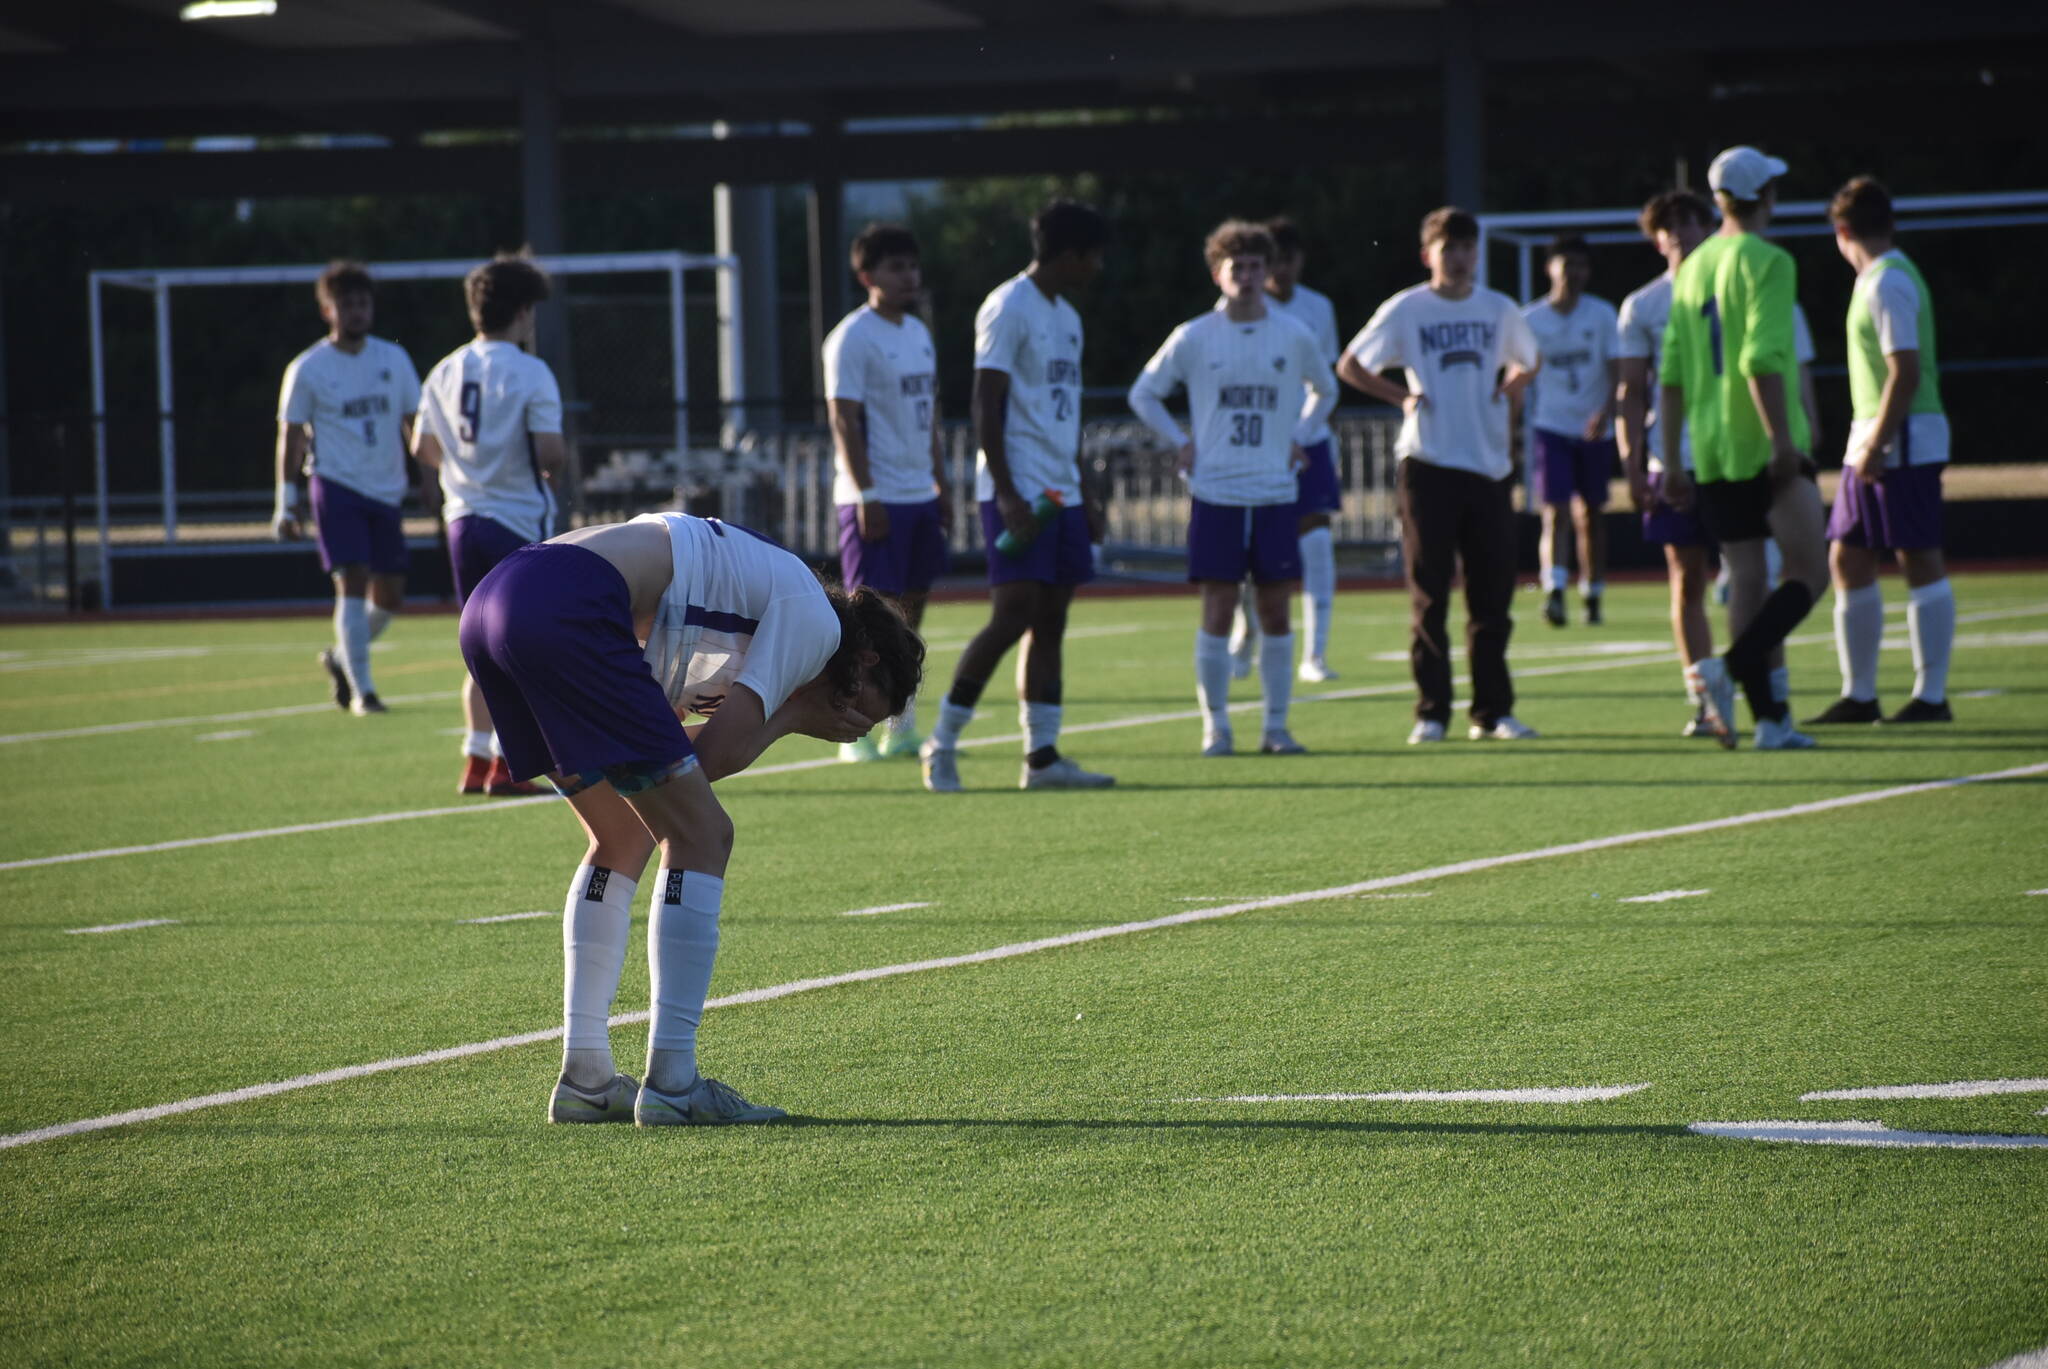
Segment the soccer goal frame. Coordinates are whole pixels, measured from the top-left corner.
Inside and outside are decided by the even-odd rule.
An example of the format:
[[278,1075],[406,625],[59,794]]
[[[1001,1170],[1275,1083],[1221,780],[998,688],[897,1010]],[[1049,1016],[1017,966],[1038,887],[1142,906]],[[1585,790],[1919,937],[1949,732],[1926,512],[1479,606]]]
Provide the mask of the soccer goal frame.
[[[94,270],[88,278],[89,329],[98,559],[103,607],[110,602],[112,583],[103,298],[109,288],[136,290],[151,295],[159,409],[157,421],[164,543],[177,543],[176,417],[173,400],[171,292],[179,287],[312,285],[327,267],[323,263],[291,266]],[[675,409],[675,440],[678,451],[688,448],[687,408],[688,394],[684,291],[686,273],[705,270],[717,273],[719,300],[738,299],[741,263],[737,256],[656,251],[602,254],[562,254],[535,257],[535,264],[552,275],[655,273],[667,277]],[[374,275],[379,281],[461,279],[478,265],[475,258],[373,263]],[[729,358],[728,384],[734,394],[745,394],[742,324],[739,310],[720,307],[716,321],[722,357]]]
[[[1637,224],[1639,208],[1479,214],[1478,284],[1488,286],[1490,248],[1496,240],[1513,246],[1517,262],[1516,297],[1526,303],[1535,297],[1535,259],[1557,230],[1580,230],[1589,244],[1616,244],[1642,241]],[[2009,192],[1899,197],[1892,202],[1899,230],[1988,228],[2048,224],[2048,191]],[[1768,234],[1774,238],[1832,235],[1826,200],[1781,202],[1773,210]]]

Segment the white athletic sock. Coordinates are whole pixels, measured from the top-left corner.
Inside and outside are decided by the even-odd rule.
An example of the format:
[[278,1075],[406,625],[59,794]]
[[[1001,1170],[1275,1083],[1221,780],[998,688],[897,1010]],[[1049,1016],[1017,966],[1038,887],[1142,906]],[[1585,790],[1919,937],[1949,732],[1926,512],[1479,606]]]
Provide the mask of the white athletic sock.
[[1291,696],[1294,636],[1291,632],[1283,635],[1267,635],[1261,645],[1259,671],[1265,708],[1264,727],[1265,732],[1285,731]]
[[1770,671],[1770,688],[1772,701],[1776,703],[1784,703],[1789,701],[1789,668],[1785,666],[1777,666]]
[[1020,725],[1025,733],[1024,750],[1027,755],[1042,749],[1056,746],[1061,730],[1063,710],[1062,705],[1019,700]]
[[369,639],[366,601],[357,598],[345,597],[338,600],[334,619],[336,638],[344,669],[356,698],[375,693],[369,666]]
[[603,1085],[615,1073],[610,1050],[608,1018],[623,967],[630,927],[630,907],[638,883],[618,872],[586,863],[577,868],[567,895],[563,922],[565,1051],[564,1070],[571,1082],[590,1089]]
[[958,705],[949,699],[940,701],[938,720],[931,735],[931,741],[937,748],[948,749],[956,745],[961,733],[974,716],[975,708]]
[[1687,702],[1698,708],[1704,701],[1704,689],[1696,665],[1688,665],[1683,668],[1682,675]]
[[1857,589],[1835,592],[1834,617],[1836,644],[1844,698],[1865,702],[1876,700],[1880,650],[1884,627],[1882,592],[1879,584],[1873,583]]
[[1915,669],[1914,696],[1928,703],[1945,703],[1947,681],[1956,623],[1956,607],[1951,581],[1946,578],[1911,590],[1907,612],[1909,634]]
[[1231,652],[1229,639],[1198,630],[1195,636],[1194,661],[1198,703],[1205,713],[1204,730],[1205,741],[1230,731],[1227,713],[1228,695],[1231,678]]
[[914,697],[906,703],[903,711],[890,722],[889,731],[893,734],[914,736],[916,732],[916,699]]
[[696,1037],[711,978],[718,942],[718,924],[724,886],[723,878],[696,871],[672,870],[663,866],[654,887],[648,942],[652,1002],[647,1081],[662,1092],[674,1093],[687,1089],[697,1080]]
[[1545,589],[1551,591],[1562,591],[1568,586],[1568,569],[1562,566],[1549,565],[1543,568],[1542,573]]
[[373,601],[365,600],[368,634],[369,640],[374,641],[381,636],[394,616],[393,612],[378,605]]
[[502,745],[498,734],[494,729],[489,735],[490,754],[492,758],[502,758],[503,754]]
[[495,733],[470,730],[466,735],[463,745],[463,755],[474,758],[491,759],[496,755],[495,742]]
[[1299,544],[1302,563],[1304,636],[1309,657],[1319,661],[1325,658],[1333,608],[1336,579],[1332,530],[1327,527],[1318,527],[1300,536]]

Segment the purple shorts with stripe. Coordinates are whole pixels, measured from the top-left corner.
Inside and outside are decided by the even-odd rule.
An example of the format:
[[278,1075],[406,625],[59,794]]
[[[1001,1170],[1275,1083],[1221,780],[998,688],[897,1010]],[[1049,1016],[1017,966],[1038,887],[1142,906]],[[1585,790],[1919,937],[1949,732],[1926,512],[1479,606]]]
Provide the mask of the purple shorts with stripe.
[[1005,556],[995,547],[1005,528],[995,500],[980,501],[979,508],[987,555],[989,583],[993,586],[1024,579],[1059,585],[1081,585],[1094,579],[1094,559],[1086,512],[1082,507],[1063,508],[1057,517],[1042,525],[1035,539],[1015,556]]
[[1583,498],[1589,508],[1604,508],[1617,461],[1616,444],[1611,440],[1587,440],[1538,428],[1532,431],[1533,463],[1539,479],[1541,502],[1550,505],[1566,505],[1575,494]]
[[1827,538],[1853,547],[1916,550],[1939,548],[1943,543],[1942,465],[1902,466],[1885,471],[1877,483],[1864,482],[1853,470],[1844,469],[1827,527]]
[[926,501],[909,503],[884,503],[889,522],[889,534],[878,542],[865,542],[858,533],[858,505],[837,505],[842,582],[848,590],[864,586],[890,596],[926,592],[947,566],[947,545],[937,497]]
[[1298,527],[1299,505],[1234,506],[1211,504],[1194,498],[1191,509],[1188,536],[1190,581],[1242,582],[1248,574],[1255,584],[1299,580],[1302,573]]
[[1298,513],[1302,515],[1338,512],[1342,507],[1342,491],[1333,455],[1331,440],[1327,438],[1304,447],[1307,462],[1297,473]]
[[1675,509],[1661,498],[1662,472],[1649,472],[1648,477],[1651,507],[1641,515],[1643,538],[1646,543],[1685,547],[1708,545],[1711,540],[1695,506],[1684,510]]
[[312,515],[316,526],[317,543],[323,569],[330,574],[345,566],[364,565],[373,573],[394,574],[405,572],[408,562],[400,507],[372,499],[338,482],[324,480],[316,473],[310,479]]
[[459,638],[463,656],[490,709],[508,766],[516,778],[526,779],[556,770],[566,775],[588,774],[621,764],[669,765],[693,755],[691,743],[645,659],[634,631],[628,585],[605,558],[572,544],[534,543],[512,550],[474,589],[461,615]]
[[453,582],[458,606],[463,606],[488,572],[507,556],[531,540],[498,522],[478,514],[469,514],[448,523],[446,530]]

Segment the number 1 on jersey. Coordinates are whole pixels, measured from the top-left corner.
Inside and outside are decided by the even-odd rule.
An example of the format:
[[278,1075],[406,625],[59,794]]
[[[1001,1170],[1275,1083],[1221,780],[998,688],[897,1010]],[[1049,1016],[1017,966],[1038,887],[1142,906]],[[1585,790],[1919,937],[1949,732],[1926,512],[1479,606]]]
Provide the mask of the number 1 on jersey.
[[1701,306],[1701,314],[1707,319],[1710,333],[1710,343],[1714,373],[1718,376],[1723,375],[1723,334],[1717,299],[1710,296]]

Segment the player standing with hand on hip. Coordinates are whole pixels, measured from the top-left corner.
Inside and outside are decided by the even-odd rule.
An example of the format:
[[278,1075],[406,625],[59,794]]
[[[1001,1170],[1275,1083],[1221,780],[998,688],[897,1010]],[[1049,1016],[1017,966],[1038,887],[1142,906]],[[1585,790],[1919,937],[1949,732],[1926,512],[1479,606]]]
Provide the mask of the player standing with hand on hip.
[[[457,606],[462,606],[487,572],[514,549],[552,536],[558,507],[551,487],[566,463],[559,386],[547,363],[525,350],[534,344],[536,307],[551,293],[547,276],[528,259],[505,256],[471,270],[463,285],[475,339],[434,366],[425,384],[412,454],[424,470],[438,473]],[[466,677],[461,691],[467,732],[464,743],[465,769],[458,791],[496,796],[538,793],[536,786],[513,779],[500,752],[487,703],[473,678]]]
[[407,488],[405,456],[421,391],[417,372],[403,347],[368,334],[374,318],[374,290],[369,272],[357,262],[336,261],[319,276],[315,295],[329,335],[294,358],[286,370],[280,395],[273,533],[281,542],[302,538],[306,516],[297,481],[302,473],[310,474],[311,510],[322,565],[336,586],[335,647],[320,652],[319,660],[332,679],[334,702],[360,716],[385,712],[370,673],[370,645],[402,606],[407,555],[400,506]]

